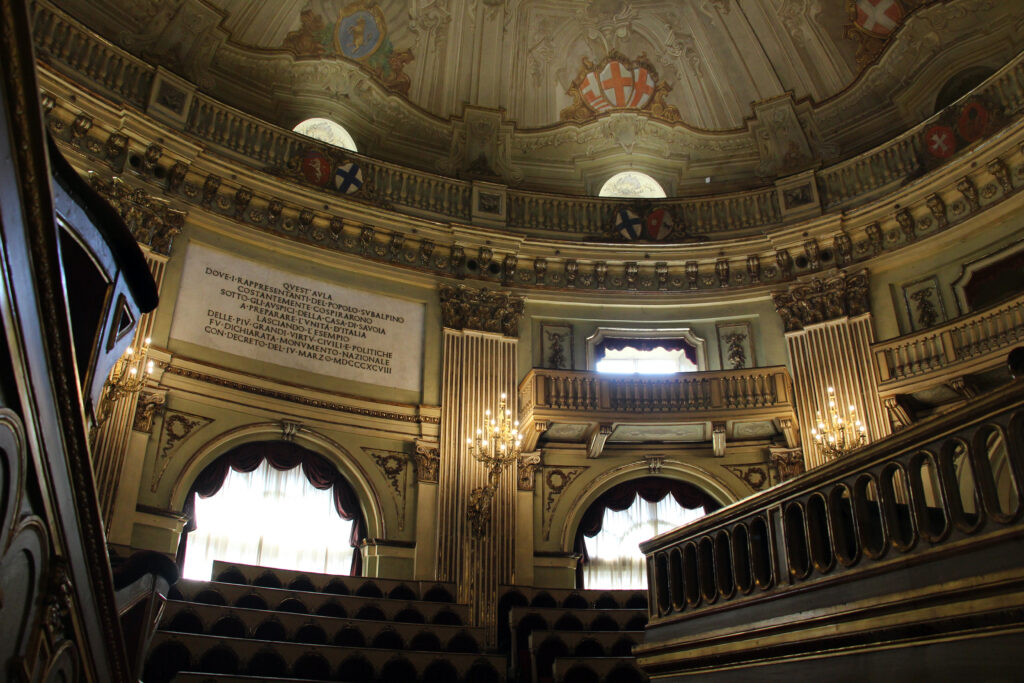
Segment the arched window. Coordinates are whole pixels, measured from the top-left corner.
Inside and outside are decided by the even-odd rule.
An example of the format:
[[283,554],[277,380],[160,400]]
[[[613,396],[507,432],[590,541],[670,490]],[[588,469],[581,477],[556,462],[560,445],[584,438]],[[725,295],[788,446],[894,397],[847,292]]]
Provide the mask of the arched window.
[[349,131],[334,121],[324,118],[311,118],[301,122],[294,127],[293,131],[331,145],[355,152],[359,151]]
[[188,520],[179,550],[179,561],[183,560],[183,577],[209,581],[213,560],[332,574],[360,574],[361,557],[355,547],[365,534],[365,527],[354,492],[334,466],[317,454],[294,444],[283,442],[257,442],[240,446],[219,458],[201,472],[187,498],[184,513]]
[[688,328],[660,329],[651,330],[601,327],[587,339],[588,366],[597,372],[620,374],[665,374],[706,370],[705,342]]
[[576,537],[575,550],[582,556],[577,569],[577,588],[598,589],[639,589],[647,587],[645,558],[639,549],[639,543],[696,519],[718,508],[719,504],[694,485],[685,482],[659,477],[647,477],[625,482],[602,494],[584,514]]
[[658,182],[648,175],[635,171],[625,171],[612,176],[604,184],[599,193],[599,197],[638,198],[666,198],[666,193]]
[[669,345],[655,345],[650,348],[635,348],[641,344],[631,344],[618,349],[605,349],[602,358],[596,362],[596,371],[603,373],[628,374],[632,373],[647,374],[664,374],[697,371],[698,367],[694,359],[687,355],[685,348],[673,348]]

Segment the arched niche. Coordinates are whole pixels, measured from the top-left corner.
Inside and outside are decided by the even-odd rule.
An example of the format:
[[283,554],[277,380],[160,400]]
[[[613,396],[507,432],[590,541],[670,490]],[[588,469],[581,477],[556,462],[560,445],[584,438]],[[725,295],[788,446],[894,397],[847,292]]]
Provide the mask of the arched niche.
[[[289,436],[293,442],[324,457],[335,466],[348,481],[359,500],[366,526],[367,538],[387,538],[387,521],[383,513],[379,494],[359,462],[342,446],[328,437],[306,427],[300,426]],[[208,441],[193,453],[172,487],[170,505],[172,510],[181,511],[191,486],[205,467],[222,455],[239,446],[253,441],[282,440],[282,426],[278,421],[248,425],[224,432]]]
[[[561,552],[572,553],[576,534],[585,513],[592,503],[605,492],[622,483],[652,475],[648,465],[644,460],[624,465],[601,474],[578,493],[564,517],[559,545]],[[675,479],[691,484],[699,488],[723,507],[738,501],[747,493],[732,490],[726,483],[711,473],[698,467],[684,463],[672,461],[665,459],[657,476],[665,478]]]

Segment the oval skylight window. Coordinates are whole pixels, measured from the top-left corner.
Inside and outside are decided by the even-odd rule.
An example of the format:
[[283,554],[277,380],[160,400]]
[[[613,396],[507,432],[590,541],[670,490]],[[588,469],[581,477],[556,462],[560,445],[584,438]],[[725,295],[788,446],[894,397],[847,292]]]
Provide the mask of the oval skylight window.
[[310,137],[330,145],[357,152],[357,147],[350,133],[341,125],[331,120],[323,118],[310,118],[300,123],[293,128],[294,132]]
[[666,198],[666,193],[658,182],[648,175],[635,171],[626,171],[614,175],[605,182],[599,193],[599,197],[636,198]]

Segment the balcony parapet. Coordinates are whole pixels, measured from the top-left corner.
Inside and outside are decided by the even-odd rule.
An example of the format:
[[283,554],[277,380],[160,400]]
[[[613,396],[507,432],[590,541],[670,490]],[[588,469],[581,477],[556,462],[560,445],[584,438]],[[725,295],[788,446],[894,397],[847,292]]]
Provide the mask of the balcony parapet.
[[952,320],[944,325],[872,345],[878,374],[880,395],[887,396],[910,393],[921,388],[955,380],[967,374],[998,365],[1011,347],[1024,341],[1024,294],[1003,303],[975,313]]
[[[1005,608],[991,603],[993,593],[1021,582],[1019,543],[1024,534],[1022,487],[1024,483],[1024,382],[1018,381],[952,412],[930,419],[731,506],[641,544],[649,565],[650,618],[644,644],[634,651],[650,675],[667,675],[759,660],[839,650],[846,641],[853,650],[878,641],[888,648],[958,625],[955,618],[978,609],[970,625],[1004,617],[980,614]],[[1016,593],[1003,602],[1008,610],[1021,601]]]
[[[34,36],[40,60],[70,78],[142,110],[150,109],[154,89],[159,89],[158,69],[99,37],[47,2],[36,2],[34,13]],[[176,124],[185,133],[258,169],[283,169],[304,151],[319,146],[307,138],[240,111],[195,90],[177,93],[184,106]],[[858,204],[920,176],[928,165],[923,133],[952,111],[948,108],[881,145],[815,173],[821,211],[832,211]],[[725,194],[671,198],[657,203],[668,210],[685,229],[678,241],[703,238],[726,239],[755,234],[788,223],[780,206],[780,189],[768,184],[760,188]],[[521,234],[573,240],[616,239],[612,216],[625,200],[582,197],[507,189],[504,228]],[[362,155],[345,152],[362,167],[368,187],[373,187],[374,199],[403,212],[443,220],[462,222],[474,219],[472,182],[378,161]],[[994,122],[989,136],[1024,110],[1024,52],[972,91],[969,96],[989,104]],[[950,107],[962,106],[964,99]]]
[[[705,433],[712,434],[716,423],[730,430],[736,422],[773,423],[783,435],[789,447],[797,446],[792,380],[783,366],[739,370],[681,373],[665,376],[612,375],[594,372],[532,369],[519,384],[519,414],[527,449],[531,449],[553,423],[588,426],[589,457],[596,457],[617,425],[657,422],[661,426],[673,424],[702,425],[710,427]],[[725,438],[733,439],[735,431],[725,434]]]

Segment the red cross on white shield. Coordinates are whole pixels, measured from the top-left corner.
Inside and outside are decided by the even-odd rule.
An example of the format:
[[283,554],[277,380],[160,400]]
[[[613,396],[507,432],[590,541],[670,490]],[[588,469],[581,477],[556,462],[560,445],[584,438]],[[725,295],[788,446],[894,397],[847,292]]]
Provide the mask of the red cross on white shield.
[[614,107],[625,107],[629,104],[633,91],[633,74],[626,66],[617,61],[610,61],[600,73],[600,81],[603,92]]
[[602,92],[597,77],[593,72],[589,72],[580,85],[580,91],[586,104],[592,109],[597,112],[601,112],[611,108],[611,104],[607,99]]
[[857,13],[856,24],[868,32],[881,36],[885,36],[891,33],[899,24],[903,16],[903,11],[897,0],[857,0],[856,5]]
[[648,71],[643,68],[638,67],[633,70],[634,91],[629,104],[630,108],[643,108],[650,99],[654,91],[654,84],[653,79]]
[[935,157],[941,159],[949,158],[956,150],[957,145],[955,136],[952,129],[948,126],[940,124],[935,124],[926,129],[924,133],[924,142],[930,154]]

